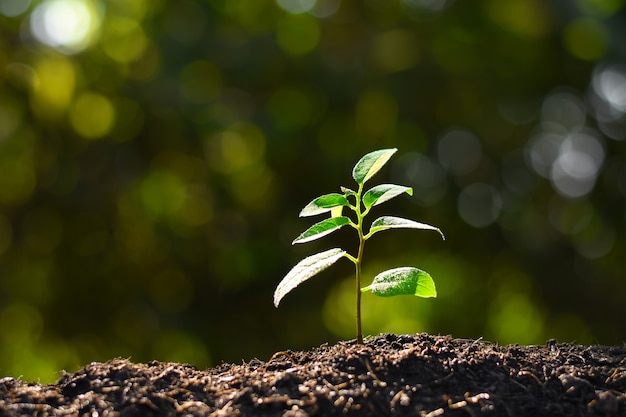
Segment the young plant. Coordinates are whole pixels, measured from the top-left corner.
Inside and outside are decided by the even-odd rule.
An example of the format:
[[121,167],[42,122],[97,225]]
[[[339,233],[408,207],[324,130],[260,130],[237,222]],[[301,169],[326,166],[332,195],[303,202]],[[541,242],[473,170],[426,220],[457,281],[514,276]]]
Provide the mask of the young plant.
[[[368,292],[383,297],[399,295],[413,295],[421,297],[437,297],[434,281],[427,272],[414,267],[403,267],[385,271],[377,275],[369,286],[361,288],[361,269],[364,245],[375,233],[388,229],[399,228],[424,229],[437,231],[445,239],[440,229],[430,225],[398,217],[386,216],[380,217],[372,222],[368,232],[364,233],[364,219],[373,207],[404,193],[412,195],[412,188],[393,184],[383,184],[375,186],[364,193],[364,184],[384,166],[397,149],[384,149],[368,153],[359,160],[353,169],[352,175],[358,186],[356,191],[341,186],[342,194],[334,193],[321,196],[310,202],[300,213],[300,217],[311,216],[331,212],[331,217],[312,226],[294,240],[293,244],[304,243],[321,238],[347,225],[355,229],[358,235],[359,243],[357,255],[353,256],[341,248],[334,248],[308,257],[299,262],[281,281],[274,292],[274,305],[277,307],[284,296],[300,284],[333,264],[342,257],[350,260],[355,266],[356,302],[356,325],[357,343],[362,343],[361,316],[361,292]],[[354,220],[342,214],[344,206],[354,212]]]

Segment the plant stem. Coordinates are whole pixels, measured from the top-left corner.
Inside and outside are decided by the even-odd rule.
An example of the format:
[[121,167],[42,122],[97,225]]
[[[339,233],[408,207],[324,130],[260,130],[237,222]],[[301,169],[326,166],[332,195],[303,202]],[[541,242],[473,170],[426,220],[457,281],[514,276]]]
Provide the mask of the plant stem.
[[360,315],[361,307],[361,283],[360,285],[361,277],[361,263],[362,255],[363,251],[364,241],[361,230],[359,230],[359,236],[360,240],[358,253],[356,265],[356,323],[357,343],[362,344],[363,342],[361,323],[361,313]]
[[357,338],[356,338],[358,345],[363,343],[361,320],[361,266],[364,244],[365,241],[363,233],[363,218],[365,214],[361,214],[361,196],[363,185],[361,184],[357,193],[355,210],[357,218],[357,230],[359,238],[359,245],[358,252],[355,264],[356,274],[356,330]]

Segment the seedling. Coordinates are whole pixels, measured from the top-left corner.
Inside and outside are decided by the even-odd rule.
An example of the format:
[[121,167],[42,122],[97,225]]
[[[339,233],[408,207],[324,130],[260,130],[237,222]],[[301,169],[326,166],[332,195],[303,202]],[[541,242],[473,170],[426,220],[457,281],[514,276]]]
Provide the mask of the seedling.
[[[434,281],[428,273],[415,267],[403,267],[385,271],[377,275],[369,286],[361,288],[361,268],[365,241],[369,239],[376,233],[387,229],[402,228],[432,230],[436,231],[445,239],[440,229],[430,225],[398,217],[386,216],[380,217],[371,223],[369,230],[366,234],[363,227],[364,219],[373,207],[404,193],[413,194],[412,188],[393,184],[383,184],[375,186],[364,193],[364,184],[376,174],[398,149],[384,149],[368,153],[359,160],[353,169],[352,175],[358,186],[357,192],[345,187],[340,187],[342,194],[332,193],[318,197],[305,206],[300,213],[300,218],[331,212],[331,217],[315,224],[298,236],[292,243],[304,243],[321,238],[347,225],[355,229],[358,233],[359,245],[356,257],[341,248],[335,248],[307,257],[294,266],[278,285],[274,293],[274,305],[277,307],[284,296],[300,284],[327,268],[343,257],[349,259],[355,266],[356,300],[356,325],[357,343],[362,343],[361,316],[361,292],[367,292],[384,297],[399,295],[412,295],[428,298],[437,296]],[[355,219],[342,215],[344,206],[353,211]]]

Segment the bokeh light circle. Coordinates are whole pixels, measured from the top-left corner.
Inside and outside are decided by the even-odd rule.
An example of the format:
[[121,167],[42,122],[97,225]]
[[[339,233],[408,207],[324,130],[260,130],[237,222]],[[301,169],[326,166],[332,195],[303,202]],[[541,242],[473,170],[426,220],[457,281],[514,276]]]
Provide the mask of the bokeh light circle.
[[94,3],[84,0],[48,0],[37,6],[31,15],[30,22],[31,32],[40,43],[50,46],[66,54],[73,54],[84,50],[91,42],[100,25],[100,16]]
[[503,205],[501,197],[499,193],[493,186],[483,183],[474,183],[464,188],[459,195],[458,204],[458,211],[462,219],[468,224],[476,228],[481,228],[486,227],[495,222],[499,216]]

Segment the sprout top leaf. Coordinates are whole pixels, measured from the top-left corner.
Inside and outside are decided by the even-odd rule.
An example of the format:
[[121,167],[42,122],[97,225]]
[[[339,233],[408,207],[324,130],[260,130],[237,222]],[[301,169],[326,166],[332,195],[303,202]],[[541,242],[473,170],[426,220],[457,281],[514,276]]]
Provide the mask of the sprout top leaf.
[[395,147],[391,149],[378,150],[367,154],[359,160],[353,169],[352,175],[355,181],[360,185],[364,183],[379,171],[397,150]]

